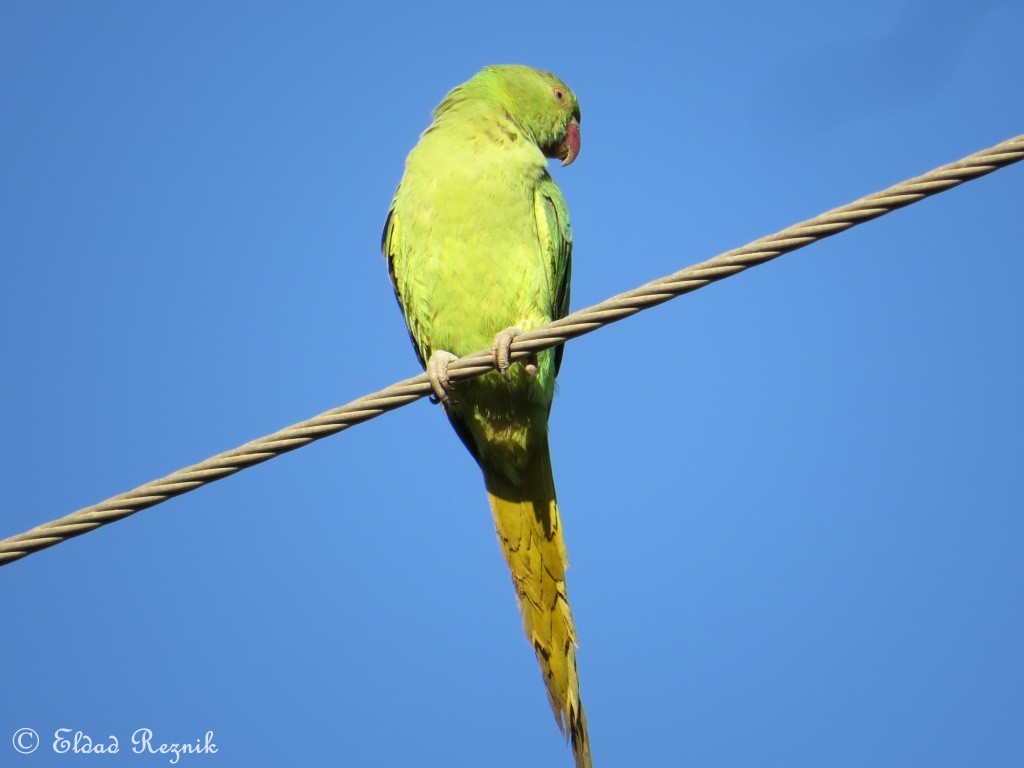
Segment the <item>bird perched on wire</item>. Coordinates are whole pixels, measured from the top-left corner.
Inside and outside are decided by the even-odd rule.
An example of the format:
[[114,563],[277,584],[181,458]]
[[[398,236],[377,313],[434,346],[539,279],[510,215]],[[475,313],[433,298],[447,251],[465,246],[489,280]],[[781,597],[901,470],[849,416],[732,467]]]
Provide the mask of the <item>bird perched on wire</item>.
[[[490,66],[451,91],[433,112],[433,121],[410,154],[386,221],[382,242],[394,289],[418,355],[453,427],[482,470],[500,544],[511,572],[528,639],[534,647],[558,726],[571,740],[577,768],[592,766],[585,715],[580,699],[575,652],[576,636],[565,584],[567,561],[548,448],[548,419],[563,347],[546,350],[518,365],[509,365],[510,346],[518,334],[568,314],[572,234],[565,200],[547,169],[548,157],[570,165],[580,151],[580,108],[575,94],[555,75],[521,65]],[[450,361],[491,345],[497,370],[453,386],[446,373]]]

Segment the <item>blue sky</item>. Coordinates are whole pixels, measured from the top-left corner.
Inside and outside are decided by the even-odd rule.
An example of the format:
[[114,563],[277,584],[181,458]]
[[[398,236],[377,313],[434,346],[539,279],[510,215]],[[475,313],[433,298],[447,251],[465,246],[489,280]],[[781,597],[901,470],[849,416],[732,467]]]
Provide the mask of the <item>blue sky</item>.
[[[583,153],[572,167],[553,171],[569,202],[575,233],[573,308],[583,306],[1023,132],[1024,4],[990,2],[694,3],[656,5],[231,3],[6,3],[0,28],[0,329],[4,472],[0,479],[0,537],[14,534],[416,373],[417,367],[378,250],[380,228],[406,156],[443,93],[488,63],[521,62],[556,71],[582,100]],[[572,567],[568,584],[579,630],[582,687],[597,766],[1018,766],[1024,754],[1024,579],[1023,167],[1010,168],[571,343],[552,418],[552,452]],[[193,741],[212,729],[220,752],[181,759],[194,765],[568,766],[497,546],[479,473],[437,409],[424,401],[0,570],[5,670],[0,701],[0,763],[14,765],[166,765],[167,757],[131,754],[130,733],[148,726],[160,741]],[[118,756],[54,755],[56,728],[120,739]],[[10,735],[26,726],[43,735],[39,752],[17,756]]]

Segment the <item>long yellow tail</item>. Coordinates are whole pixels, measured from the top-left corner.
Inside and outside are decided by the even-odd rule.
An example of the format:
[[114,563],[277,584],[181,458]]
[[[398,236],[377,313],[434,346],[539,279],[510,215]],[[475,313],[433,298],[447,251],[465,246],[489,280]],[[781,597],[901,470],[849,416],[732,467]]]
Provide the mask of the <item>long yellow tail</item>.
[[570,737],[577,768],[592,768],[586,721],[580,698],[575,654],[576,636],[565,584],[565,571],[568,566],[546,439],[541,450],[535,450],[517,485],[511,482],[503,475],[484,465],[485,481],[500,543],[510,569],[524,623],[525,632],[535,651],[545,682],[550,702],[560,729]]

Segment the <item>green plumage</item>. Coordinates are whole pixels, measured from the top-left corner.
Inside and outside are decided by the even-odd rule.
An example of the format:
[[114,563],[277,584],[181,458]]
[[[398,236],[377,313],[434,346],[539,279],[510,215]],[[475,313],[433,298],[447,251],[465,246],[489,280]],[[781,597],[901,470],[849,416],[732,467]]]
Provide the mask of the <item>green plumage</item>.
[[[422,363],[441,349],[459,356],[490,347],[497,333],[511,326],[527,331],[568,313],[572,235],[565,200],[547,169],[548,157],[557,156],[571,162],[579,148],[579,107],[573,94],[555,75],[520,66],[489,67],[450,93],[435,110],[433,122],[408,157],[405,172],[389,212],[383,240],[395,291]],[[547,448],[547,425],[561,353],[560,349],[540,353],[535,375],[529,376],[519,364],[510,367],[507,379],[496,371],[457,385],[446,407],[448,416],[484,472],[499,535],[511,569],[528,635],[536,650],[559,724],[571,734],[578,765],[589,765],[589,749],[576,680],[575,635],[564,586],[565,555]]]
[[[568,313],[571,234],[566,201],[547,170],[547,160],[541,147],[553,145],[579,110],[569,89],[554,76],[525,67],[490,67],[450,93],[435,111],[435,119],[407,159],[406,170],[391,207],[384,242],[397,295],[419,355],[424,362],[437,349],[461,356],[490,346],[497,331],[513,326],[528,330]],[[497,372],[463,384],[453,398],[452,415],[471,434],[470,448],[514,479],[528,445],[529,429],[505,430],[504,436],[481,440],[485,434],[498,432],[509,419],[520,425],[526,416],[534,431],[546,432],[547,415],[553,398],[556,352],[541,353],[537,376],[527,379],[518,366],[511,369],[512,387]],[[570,104],[558,105],[552,96],[552,88],[562,88]]]

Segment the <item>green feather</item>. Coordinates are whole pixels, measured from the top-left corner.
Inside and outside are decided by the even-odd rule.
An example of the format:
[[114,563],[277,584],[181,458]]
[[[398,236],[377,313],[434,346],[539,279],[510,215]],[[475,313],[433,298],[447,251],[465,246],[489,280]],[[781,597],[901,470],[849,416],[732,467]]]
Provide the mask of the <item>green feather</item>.
[[[579,116],[579,107],[569,88],[553,75],[521,66],[490,67],[449,93],[435,111],[434,120],[408,158],[405,172],[390,209],[383,245],[398,298],[421,362],[440,349],[461,356],[490,346],[496,333],[512,325],[528,331],[568,312],[571,230],[565,199],[548,172],[544,150],[564,136],[568,123]],[[560,351],[540,354],[538,375],[526,378],[518,365],[513,368],[511,386],[495,372],[458,386],[449,413],[472,438],[469,444],[478,459],[492,463],[513,478],[531,446],[531,433],[545,433]],[[566,104],[559,104],[552,96],[553,87],[566,93]]]
[[[569,88],[554,75],[521,66],[490,67],[450,92],[434,112],[434,120],[408,157],[405,172],[391,205],[382,240],[395,292],[421,363],[442,350],[461,356],[490,347],[496,334],[512,325],[527,331],[568,313],[572,234],[565,200],[547,169],[548,157],[574,158],[578,147],[579,104]],[[535,649],[558,725],[570,735],[578,768],[591,766],[586,722],[579,696],[575,654],[575,633],[563,576],[567,563],[548,450],[548,419],[562,347],[539,353],[536,373],[530,377],[519,364],[510,367],[508,380],[496,371],[458,384],[445,407],[448,417],[482,469],[500,541],[513,578],[526,632]]]

